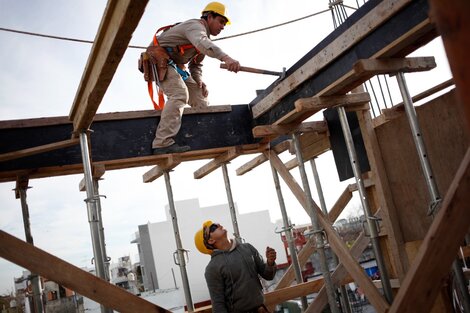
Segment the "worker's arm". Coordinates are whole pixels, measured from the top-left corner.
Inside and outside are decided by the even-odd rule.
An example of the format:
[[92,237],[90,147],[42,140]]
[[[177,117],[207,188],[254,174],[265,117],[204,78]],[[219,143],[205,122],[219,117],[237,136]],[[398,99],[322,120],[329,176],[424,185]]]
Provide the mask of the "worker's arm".
[[205,273],[205,277],[208,288],[210,295],[212,306],[212,312],[223,313],[229,312],[226,306],[225,295],[225,290],[224,281],[217,269],[212,267],[209,265],[206,269]]

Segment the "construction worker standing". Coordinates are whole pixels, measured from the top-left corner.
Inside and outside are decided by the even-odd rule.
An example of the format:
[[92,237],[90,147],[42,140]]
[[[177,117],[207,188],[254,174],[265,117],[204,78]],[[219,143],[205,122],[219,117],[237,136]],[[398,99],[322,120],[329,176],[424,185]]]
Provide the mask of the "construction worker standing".
[[[154,154],[179,153],[190,150],[190,146],[178,145],[173,138],[180,131],[183,108],[187,103],[192,107],[203,107],[208,105],[208,90],[202,79],[202,61],[205,55],[218,59],[226,64],[229,71],[236,72],[240,69],[240,64],[211,41],[210,36],[217,36],[230,21],[226,14],[226,7],[220,2],[211,2],[204,8],[200,19],[193,19],[180,23],[162,28],[163,32],[159,35],[155,35],[153,43],[147,50],[152,62],[157,65],[158,78],[157,83],[159,87],[167,97],[167,101],[164,106],[152,146]],[[188,63],[188,72],[185,67]]]
[[266,249],[266,264],[256,248],[248,243],[243,243],[236,239],[228,239],[226,230],[221,225],[207,220],[203,225],[202,229],[197,232],[195,236],[195,242],[196,246],[200,252],[211,255],[211,259],[205,270],[205,276],[211,299],[212,305],[212,312],[217,313],[236,313],[240,312],[261,313],[267,313],[268,311],[264,304],[264,296],[261,284],[258,275],[267,280],[272,280],[276,272],[276,251],[268,246]]

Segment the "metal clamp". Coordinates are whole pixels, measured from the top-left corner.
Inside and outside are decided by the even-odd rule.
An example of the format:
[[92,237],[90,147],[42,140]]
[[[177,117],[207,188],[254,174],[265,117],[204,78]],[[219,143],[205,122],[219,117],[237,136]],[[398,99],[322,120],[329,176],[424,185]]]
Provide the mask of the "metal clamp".
[[434,215],[439,209],[442,203],[442,199],[441,198],[437,198],[437,199],[431,202],[428,210],[427,215],[430,216]]
[[[374,216],[370,216],[368,219],[374,223],[376,228],[377,234],[380,234],[382,217],[381,218]],[[365,237],[371,237],[371,234],[369,230],[369,227],[366,227],[366,223],[368,226],[369,224],[367,220],[363,220],[362,222],[362,226]]]
[[295,224],[292,224],[287,227],[282,226],[280,231],[279,229],[278,231],[278,227],[276,227],[274,232],[278,234],[284,233],[290,231],[294,229]]
[[185,256],[185,260],[183,260],[187,263],[189,263],[189,256],[188,252],[190,251],[183,249],[178,249],[173,253],[174,263],[179,266],[182,265],[179,263],[178,254],[178,250],[182,251]]
[[87,198],[84,199],[84,202],[89,203],[87,202],[92,202],[98,200],[99,200],[100,197],[102,197],[106,199],[107,197],[104,195],[94,195],[94,196]]

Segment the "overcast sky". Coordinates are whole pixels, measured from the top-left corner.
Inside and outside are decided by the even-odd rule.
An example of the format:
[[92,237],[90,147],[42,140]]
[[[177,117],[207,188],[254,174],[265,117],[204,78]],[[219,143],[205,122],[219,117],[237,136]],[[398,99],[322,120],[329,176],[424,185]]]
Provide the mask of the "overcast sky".
[[[63,41],[0,31],[0,120],[20,119],[59,116],[68,116],[90,52],[91,44]],[[32,234],[35,245],[79,267],[91,266],[92,252],[89,225],[84,201],[85,195],[77,190],[82,174],[31,180],[28,199]],[[142,184],[142,175],[152,167],[107,172],[100,184],[100,193],[107,196],[102,202],[107,251],[113,260],[128,254],[134,262],[137,251],[135,246],[129,243],[139,224],[162,221],[165,217],[164,208],[168,201],[163,177],[150,184]],[[334,29],[331,14],[326,13],[275,29],[217,42],[224,50],[243,65],[277,71],[290,67]],[[104,0],[61,1],[57,0],[30,1],[0,0],[0,27],[30,32],[89,40],[94,40],[106,4]],[[246,32],[308,15],[328,8],[328,0],[263,0],[239,0],[226,2],[232,23],[218,37]],[[240,178],[233,171],[255,156],[244,156],[236,159],[228,166],[234,198],[240,213],[269,209],[273,222],[281,217],[269,165],[265,164]],[[152,109],[141,73],[135,68],[141,50],[128,48],[99,108],[98,113]],[[243,73],[235,74],[220,70],[218,60],[207,58],[204,62],[204,79],[209,88],[211,105],[236,104],[247,104],[254,98],[256,89],[264,89],[274,81],[275,77]],[[221,169],[200,180],[193,180],[193,172],[209,161],[198,161],[181,164],[170,174],[175,201],[199,197],[201,206],[213,205],[227,202]],[[150,1],[131,41],[132,45],[146,46],[157,28],[191,18],[197,18],[208,1],[174,0],[170,2]],[[14,195],[15,182],[0,183],[0,229],[21,239],[25,239],[20,202]],[[413,95],[445,80],[450,76],[440,41],[437,40],[414,55],[435,55],[439,68],[424,74],[407,75],[410,91]],[[327,153],[318,159],[317,163],[328,207],[332,206],[349,182],[339,183],[331,154]],[[0,258],[0,295],[13,290],[13,277],[21,276],[22,268]],[[283,183],[283,191],[289,215],[296,224],[308,223],[310,219]],[[284,161],[293,157],[282,154]],[[298,177],[298,170],[293,170],[294,177]],[[310,174],[310,186],[315,187]],[[354,213],[351,208],[345,215]]]

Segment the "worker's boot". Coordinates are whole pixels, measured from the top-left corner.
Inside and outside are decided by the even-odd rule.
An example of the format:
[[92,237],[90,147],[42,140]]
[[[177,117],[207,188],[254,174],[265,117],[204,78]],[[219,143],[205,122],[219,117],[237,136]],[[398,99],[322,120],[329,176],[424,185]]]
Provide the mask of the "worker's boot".
[[158,148],[154,148],[153,150],[153,154],[165,154],[178,153],[182,153],[190,150],[191,149],[190,146],[184,145],[185,146],[181,146],[176,143],[166,147]]

